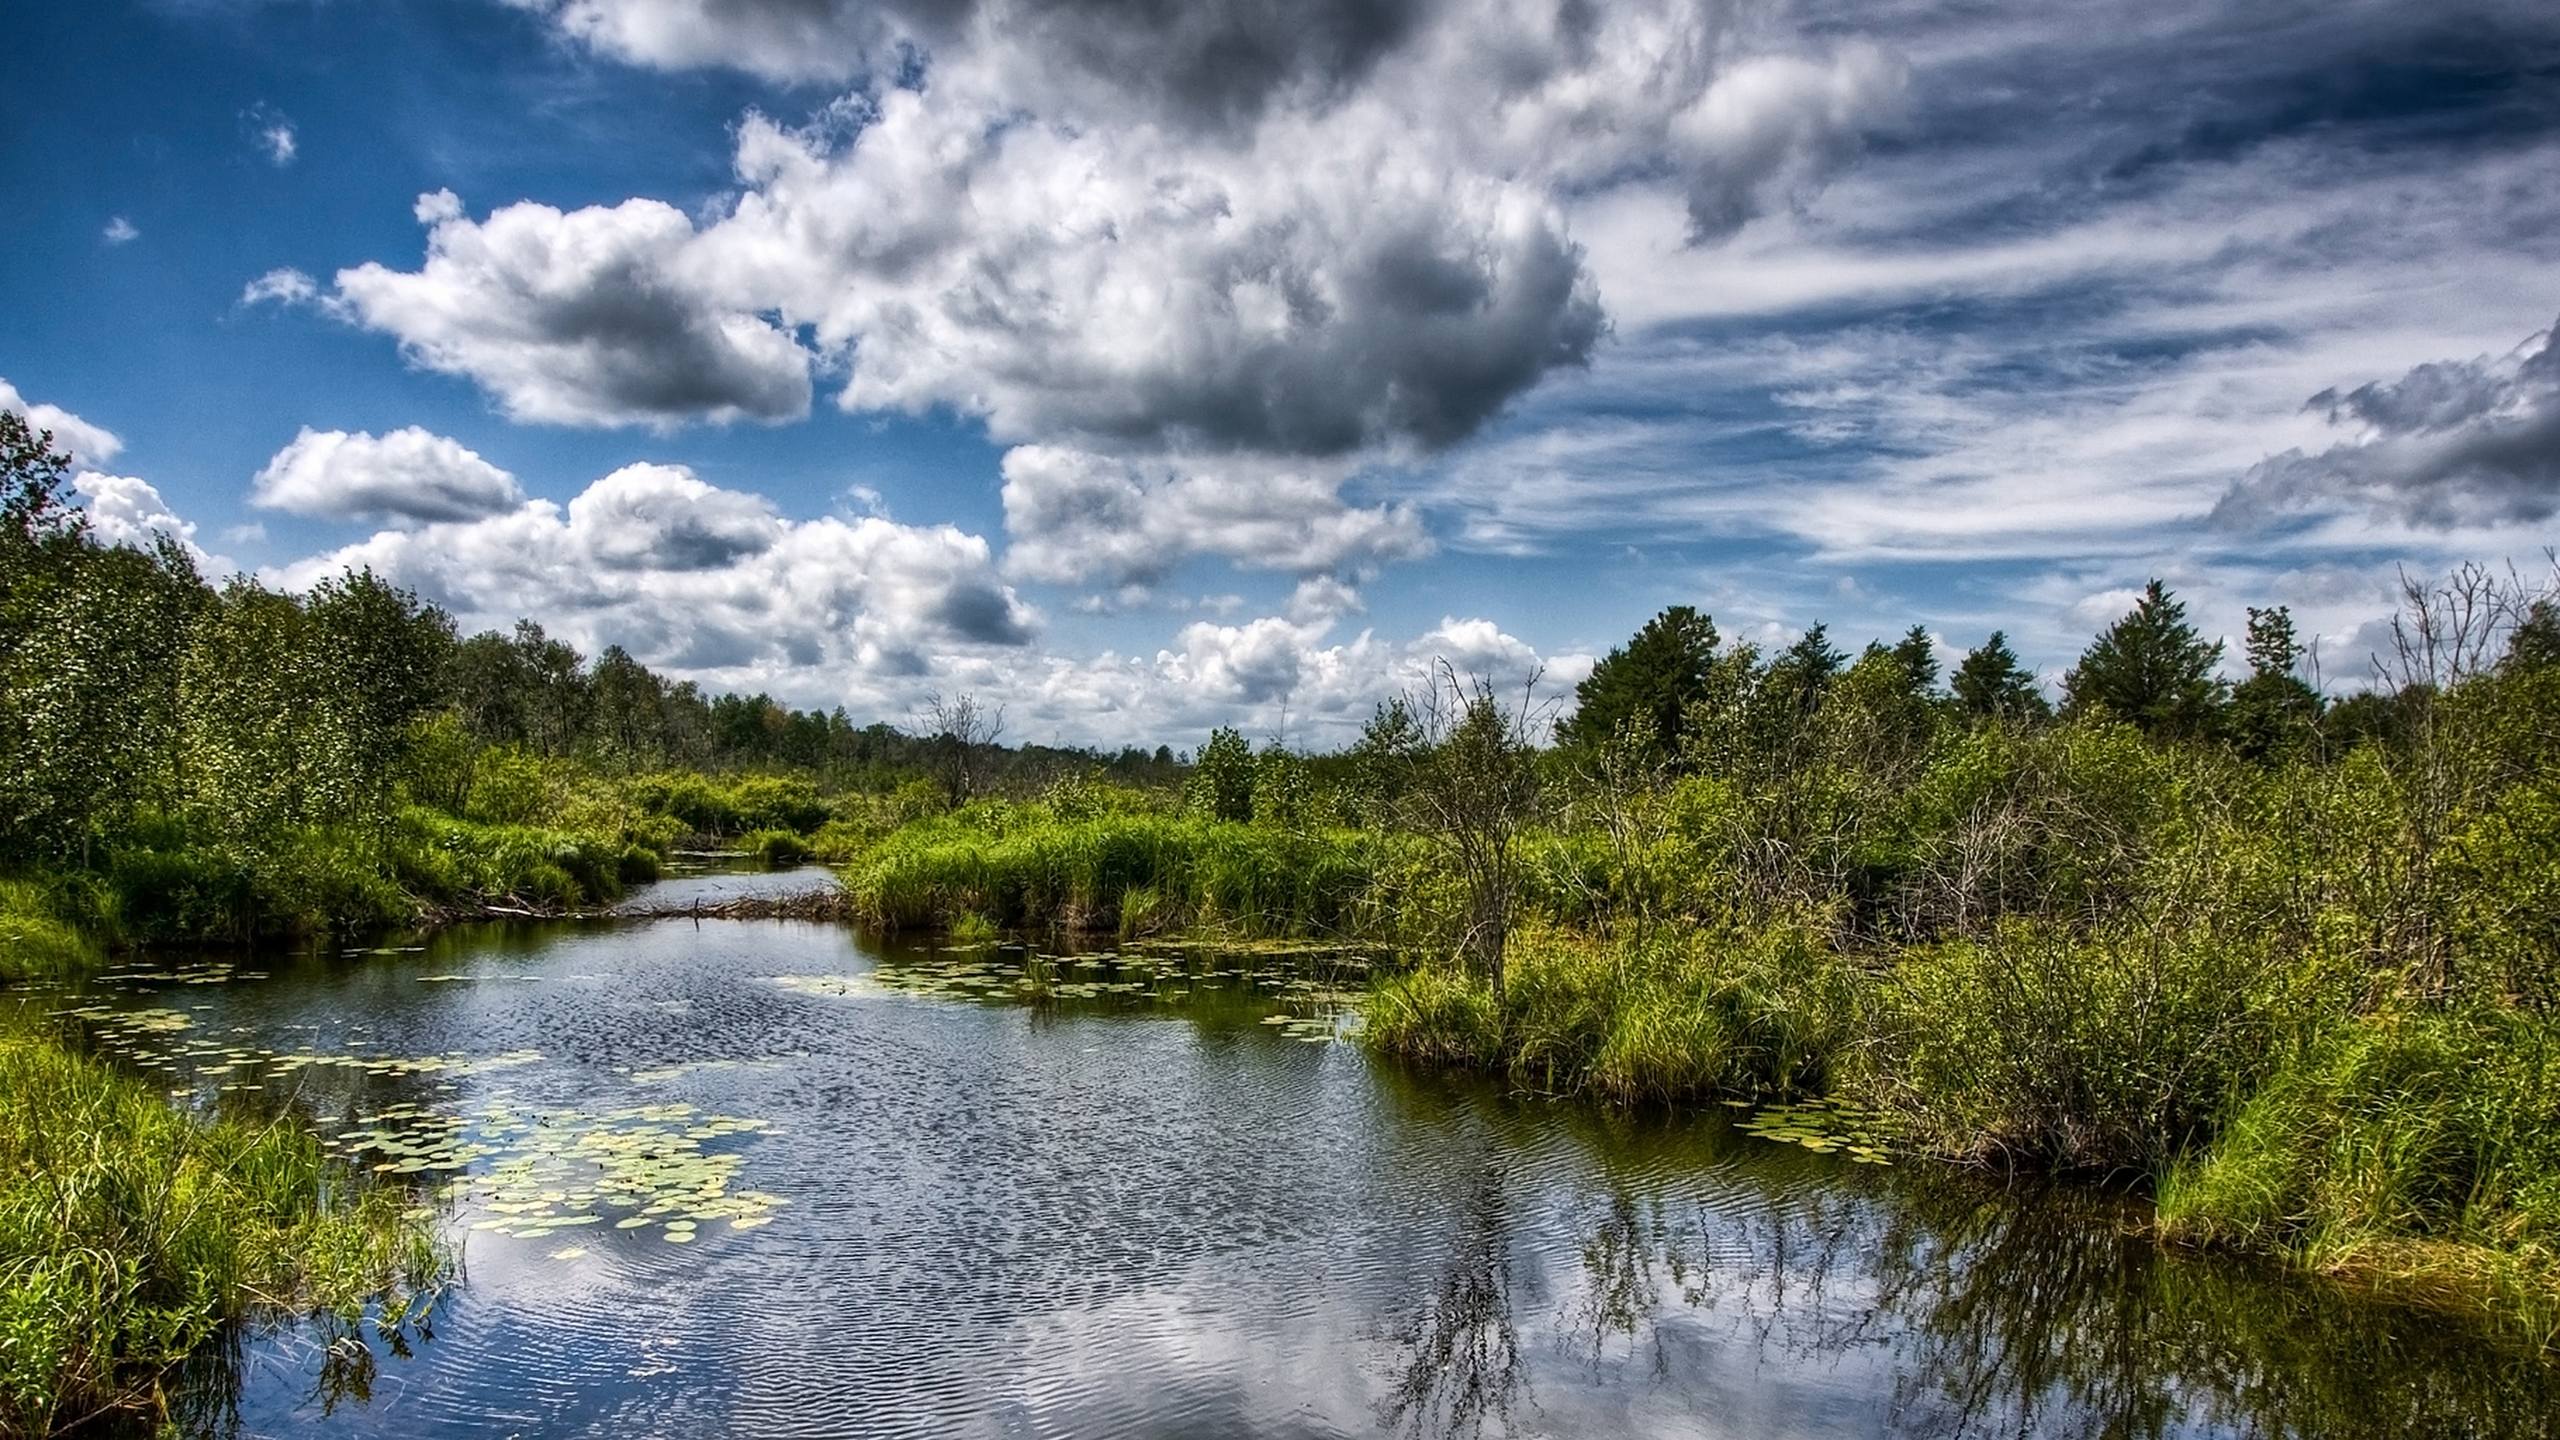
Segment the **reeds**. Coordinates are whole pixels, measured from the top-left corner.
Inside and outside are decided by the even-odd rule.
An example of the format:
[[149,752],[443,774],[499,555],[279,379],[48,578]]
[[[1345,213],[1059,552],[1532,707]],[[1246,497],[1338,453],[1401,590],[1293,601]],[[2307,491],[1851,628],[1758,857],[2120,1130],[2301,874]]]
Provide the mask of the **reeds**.
[[371,1309],[378,1324],[395,1328],[415,1313],[445,1275],[445,1262],[422,1225],[404,1218],[401,1193],[360,1183],[324,1158],[314,1138],[291,1122],[199,1118],[174,1109],[143,1087],[21,1025],[0,1030],[0,1433],[40,1435],[107,1412],[163,1410],[162,1377],[247,1321],[324,1311],[353,1326]]

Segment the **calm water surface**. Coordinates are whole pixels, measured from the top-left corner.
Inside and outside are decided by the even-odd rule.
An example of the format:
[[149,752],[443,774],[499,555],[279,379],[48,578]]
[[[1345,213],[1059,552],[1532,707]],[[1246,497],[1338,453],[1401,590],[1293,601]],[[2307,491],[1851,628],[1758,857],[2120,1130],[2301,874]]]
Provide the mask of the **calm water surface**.
[[[203,1104],[297,1107],[360,1162],[417,1183],[461,1248],[463,1280],[405,1345],[356,1353],[301,1328],[258,1336],[200,1396],[199,1430],[243,1435],[628,1436],[2518,1436],[2551,1434],[2560,1393],[2550,1370],[2445,1325],[2224,1261],[2163,1258],[2100,1203],[2009,1193],[1928,1166],[1869,1167],[1740,1134],[1717,1116],[1627,1117],[1402,1071],[1328,1035],[1332,1003],[1360,974],[1306,961],[1247,975],[1225,960],[1059,969],[1046,999],[1021,998],[1019,954],[902,949],[822,925],[669,919],[477,928],[408,947],[132,973],[71,998],[100,1045]],[[662,895],[785,882],[677,876]]]

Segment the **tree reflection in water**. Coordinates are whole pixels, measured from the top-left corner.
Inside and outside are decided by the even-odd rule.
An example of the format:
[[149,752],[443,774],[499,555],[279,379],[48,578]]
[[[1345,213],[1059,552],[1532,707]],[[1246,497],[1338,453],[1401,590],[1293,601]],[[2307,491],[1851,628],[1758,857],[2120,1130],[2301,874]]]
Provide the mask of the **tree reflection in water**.
[[[1384,1413],[1389,1428],[1415,1435],[1517,1433],[1530,1380],[1513,1308],[1516,1294],[1555,1290],[1555,1353],[1574,1364],[1563,1386],[1696,1386],[1793,1376],[1866,1413],[1858,1432],[1984,1440],[2164,1440],[2192,1436],[2527,1440],[2560,1431],[2560,1367],[2443,1319],[2356,1301],[2330,1287],[2222,1257],[2166,1253],[2133,1227],[2133,1210],[2083,1194],[2004,1191],[1970,1175],[1920,1168],[1848,1183],[1741,1185],[1698,1199],[1608,1177],[1562,1210],[1575,1244],[1546,1272],[1533,1233],[1549,1217],[1524,1198],[1507,1199],[1497,1160],[1475,1176],[1431,1295],[1392,1335],[1399,1362]],[[1859,1397],[1853,1353],[1881,1372],[1870,1394]],[[1705,1415],[1724,1397],[1704,1390],[1674,1399]]]
[[1404,1356],[1380,1409],[1385,1429],[1418,1437],[1483,1435],[1489,1426],[1507,1434],[1526,1383],[1513,1304],[1511,1241],[1503,1172],[1499,1162],[1489,1156],[1476,1170],[1453,1223],[1449,1246],[1431,1293],[1391,1332],[1391,1343]]

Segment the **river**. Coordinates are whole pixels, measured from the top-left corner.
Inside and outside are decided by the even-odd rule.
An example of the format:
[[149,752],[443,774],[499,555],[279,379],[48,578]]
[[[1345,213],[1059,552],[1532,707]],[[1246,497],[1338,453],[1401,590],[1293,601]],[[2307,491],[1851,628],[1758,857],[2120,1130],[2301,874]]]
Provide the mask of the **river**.
[[[460,1282],[401,1344],[344,1345],[308,1325],[266,1328],[192,1382],[187,1429],[245,1436],[1541,1436],[2546,1436],[2560,1407],[2554,1370],[2447,1324],[2225,1258],[2163,1255],[2106,1199],[1995,1185],[1926,1163],[1865,1164],[1744,1133],[1721,1113],[1633,1114],[1405,1070],[1367,1055],[1341,1002],[1365,979],[1357,957],[1128,952],[1066,965],[1003,949],[951,950],[792,921],[629,919],[471,926],[410,943],[183,963],[156,957],[55,997],[110,1052],[193,1104],[298,1109],[356,1163],[415,1186],[460,1251]],[[676,877],[649,898],[683,902],[802,878]]]

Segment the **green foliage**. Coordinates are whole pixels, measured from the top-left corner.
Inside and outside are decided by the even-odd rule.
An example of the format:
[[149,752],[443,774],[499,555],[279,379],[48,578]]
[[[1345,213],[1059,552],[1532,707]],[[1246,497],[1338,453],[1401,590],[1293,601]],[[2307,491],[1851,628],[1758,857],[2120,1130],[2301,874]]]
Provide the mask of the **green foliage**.
[[1977,942],[1960,942],[1905,955],[1876,992],[1862,1099],[1898,1115],[1910,1133],[1940,1153],[2035,1168],[2154,1175],[2197,1140],[2259,1077],[2308,1012],[2294,960],[2255,937],[2229,937],[2135,923],[2083,935],[2063,927],[2019,922]]
[[2313,1266],[2372,1283],[2406,1298],[2472,1306],[2485,1302],[2536,1324],[2545,1336],[2560,1330],[2560,1037],[2549,1018],[2490,1004],[2449,1009],[2392,1009],[2337,1024],[2248,1098],[2211,1147],[2197,1151],[2171,1172],[2161,1187],[2160,1214],[2169,1233],[2193,1240],[2295,1252]]
[[1632,725],[1668,754],[1679,750],[1691,708],[1706,698],[1708,674],[1716,656],[1720,637],[1712,619],[1688,606],[1671,606],[1646,622],[1628,642],[1607,654],[1575,688],[1575,711],[1556,728],[1559,744],[1594,749]]
[[870,850],[845,878],[858,910],[877,923],[893,927],[946,927],[973,913],[1005,929],[1117,929],[1123,926],[1134,894],[1147,926],[1187,923],[1244,935],[1344,934],[1357,932],[1377,919],[1371,908],[1383,844],[1359,832],[1288,832],[1254,825],[1149,813],[1114,813],[1072,823],[1011,807],[981,805],[897,832]]
[[153,1419],[160,1374],[251,1317],[321,1311],[352,1327],[372,1303],[385,1329],[399,1326],[441,1281],[446,1267],[423,1226],[403,1218],[399,1192],[361,1184],[326,1162],[311,1135],[289,1123],[197,1119],[173,1109],[141,1086],[24,1028],[0,1029],[0,1432],[43,1435],[61,1424],[119,1408]]
[[1251,748],[1240,732],[1226,726],[1215,729],[1199,752],[1186,788],[1186,802],[1195,812],[1211,820],[1239,822],[1252,819],[1255,766]]
[[794,830],[778,829],[762,829],[745,836],[740,842],[741,848],[749,855],[767,866],[793,865],[808,859],[814,853],[809,840]]
[[1526,1085],[1548,1090],[1589,1090],[1622,1100],[1797,1094],[1820,1089],[1847,1039],[1848,977],[1807,932],[1780,927],[1739,936],[1698,933],[1634,944],[1600,942],[1546,929],[1526,935],[1513,951],[1499,995],[1485,977],[1433,966],[1394,976],[1381,983],[1367,1011],[1369,1040],[1380,1049],[1415,1060],[1495,1069]]
[[2213,674],[2223,652],[2220,641],[2206,642],[2185,617],[2185,608],[2158,579],[2151,580],[2133,609],[2095,639],[2065,679],[2066,714],[2103,712],[2133,724],[2156,739],[2206,738],[2216,733],[2226,687]]
[[2010,648],[2003,632],[1994,631],[1985,642],[1963,658],[1950,683],[1957,708],[1975,719],[2015,723],[2040,719],[2049,714],[2049,707],[2031,672],[2023,666]]

